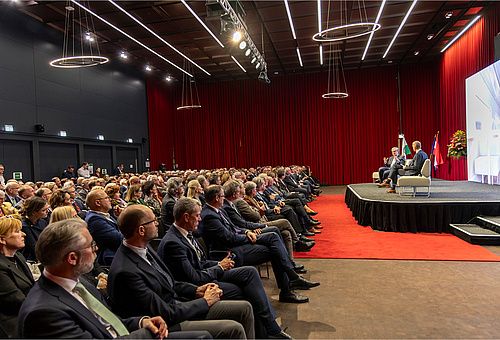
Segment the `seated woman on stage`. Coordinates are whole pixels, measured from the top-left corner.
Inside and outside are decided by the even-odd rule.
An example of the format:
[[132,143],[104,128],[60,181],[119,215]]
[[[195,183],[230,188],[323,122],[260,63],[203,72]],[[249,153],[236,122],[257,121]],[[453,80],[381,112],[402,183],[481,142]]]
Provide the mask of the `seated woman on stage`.
[[26,296],[35,283],[32,275],[26,263],[24,256],[17,251],[25,246],[24,240],[25,235],[21,230],[22,226],[21,222],[17,219],[9,217],[1,217],[0,220],[0,338],[17,338],[17,330],[18,312]]

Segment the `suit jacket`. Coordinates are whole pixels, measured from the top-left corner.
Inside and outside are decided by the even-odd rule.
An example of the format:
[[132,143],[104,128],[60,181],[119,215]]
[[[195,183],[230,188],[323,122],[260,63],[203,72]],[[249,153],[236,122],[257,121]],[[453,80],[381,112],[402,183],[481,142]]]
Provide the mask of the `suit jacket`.
[[19,196],[15,196],[14,199],[15,197],[15,202],[14,204],[10,197],[6,194],[5,195],[5,201],[3,201],[9,203],[13,206],[15,206],[18,202],[22,200],[23,199]]
[[422,150],[419,150],[415,155],[415,156],[407,167],[405,167],[405,175],[416,176],[416,175],[420,175],[421,171],[422,168],[425,161],[428,157],[426,153]]
[[247,221],[239,211],[234,208],[231,205],[228,200],[224,200],[224,203],[222,208],[220,209],[224,210],[229,217],[231,222],[238,227],[242,229],[247,229],[252,230],[260,228],[261,229],[266,227],[266,225],[262,223],[256,223],[249,221]]
[[114,170],[114,175],[117,176],[123,173],[121,169],[118,167],[117,166]]
[[[102,338],[113,338],[107,330],[95,316],[80,302],[60,286],[42,275],[30,292],[26,298],[20,310],[18,334],[23,338]],[[80,281],[90,293],[100,301],[103,305],[107,306],[106,302],[94,287],[87,281],[81,278]],[[127,329],[131,332],[139,328],[140,317],[126,319],[122,321]],[[151,337],[151,333],[144,328],[136,336],[141,336]]]
[[162,200],[161,212],[160,213],[161,218],[163,225],[167,228],[173,224],[174,222],[173,209],[176,202],[175,198],[173,197],[169,194],[167,194]]
[[159,246],[158,251],[159,256],[171,271],[176,280],[186,281],[198,285],[202,285],[217,279],[224,273],[223,269],[219,266],[217,261],[207,260],[205,254],[200,261],[195,250],[184,236],[180,233],[176,227],[172,226],[162,239]]
[[100,264],[108,266],[110,265],[118,248],[119,248],[122,243],[124,237],[118,230],[116,219],[111,215],[110,220],[94,211],[89,211],[86,216],[85,221],[88,225],[88,229],[92,236],[98,247],[97,254],[97,259]]
[[22,219],[22,231],[26,234],[25,239],[25,247],[19,251],[24,255],[24,257],[28,260],[32,261],[36,261],[35,248],[36,243],[40,234],[45,228],[48,224],[47,220],[39,218],[34,225],[28,218],[24,217]]
[[[178,323],[187,320],[197,318],[204,318],[208,312],[209,307],[205,299],[195,297],[197,286],[189,283],[174,281],[173,287],[169,284],[166,278],[136,253],[122,244],[118,250],[109,271],[107,289],[113,304],[114,311],[120,316],[125,317],[140,315],[158,315],[163,317],[170,330],[180,330]],[[165,272],[173,278],[168,269],[155,252],[149,248],[148,250],[155,260]],[[192,301],[180,302],[181,297]]]
[[252,207],[248,202],[243,199],[239,199],[234,202],[238,210],[245,219],[252,222],[265,222],[261,220],[261,216],[259,212],[258,208]]
[[[396,164],[405,165],[405,156],[403,155],[398,155],[397,158]],[[390,167],[392,164],[394,157],[395,156],[391,156],[386,163],[383,164],[387,167]]]
[[286,185],[290,192],[291,191],[295,191],[295,189],[300,187],[296,181],[291,177],[291,173],[290,175],[285,175],[284,179],[283,180],[284,184]]
[[207,204],[202,209],[201,214],[202,222],[199,224],[198,229],[203,238],[206,243],[209,250],[230,250],[237,255],[235,260],[238,264],[243,260],[244,256],[243,251],[240,246],[250,242],[248,238],[245,234],[245,230],[237,227],[232,223],[224,210],[220,209],[221,214],[225,216],[225,220],[211,207]]
[[62,175],[62,178],[73,179],[71,178],[76,178],[75,171],[71,172],[66,169],[66,171],[65,169]]
[[17,335],[17,327],[19,310],[26,296],[35,283],[30,270],[26,264],[26,259],[18,252],[13,256],[16,260],[17,266],[5,256],[0,253],[0,338],[15,338]]

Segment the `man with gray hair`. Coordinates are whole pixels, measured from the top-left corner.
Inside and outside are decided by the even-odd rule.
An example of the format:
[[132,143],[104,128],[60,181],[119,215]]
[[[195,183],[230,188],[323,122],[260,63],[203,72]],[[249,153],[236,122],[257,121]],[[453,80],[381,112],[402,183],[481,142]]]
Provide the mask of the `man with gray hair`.
[[12,204],[12,206],[15,206],[21,199],[18,195],[18,191],[20,187],[20,185],[16,182],[18,181],[10,181],[12,182],[8,182],[5,186],[5,192],[6,196],[5,197],[5,201]]
[[118,337],[135,338],[152,338],[155,333],[161,340],[168,333],[165,321],[160,317],[136,317],[125,319],[120,319],[109,310],[105,301],[94,286],[80,276],[91,270],[96,256],[95,252],[97,248],[89,232],[86,227],[86,223],[79,219],[69,219],[48,225],[41,234],[36,245],[36,255],[44,267],[43,274],[31,290],[21,307],[19,314],[18,335],[22,338],[112,338]]
[[388,158],[386,157],[383,158],[384,166],[379,168],[379,188],[384,186],[389,187],[390,185],[388,176],[392,167],[398,169],[402,168],[405,163],[405,155],[399,155],[399,148],[394,146],[391,150],[392,156]]
[[175,203],[184,193],[184,186],[181,178],[177,177],[172,177],[168,179],[166,184],[167,194],[163,197],[160,215],[162,223],[166,231],[174,222],[174,218],[173,211]]
[[0,164],[0,185],[5,186],[5,181],[6,183],[5,179],[4,174],[4,166]]

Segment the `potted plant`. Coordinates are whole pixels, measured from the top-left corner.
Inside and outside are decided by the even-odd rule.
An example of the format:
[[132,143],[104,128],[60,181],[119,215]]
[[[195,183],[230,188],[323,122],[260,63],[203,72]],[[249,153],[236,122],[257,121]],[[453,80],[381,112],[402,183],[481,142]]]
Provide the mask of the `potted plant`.
[[447,156],[457,160],[461,158],[462,156],[465,157],[467,156],[467,145],[466,132],[461,130],[457,130],[452,136],[450,140],[450,144],[446,145],[448,146],[448,151]]

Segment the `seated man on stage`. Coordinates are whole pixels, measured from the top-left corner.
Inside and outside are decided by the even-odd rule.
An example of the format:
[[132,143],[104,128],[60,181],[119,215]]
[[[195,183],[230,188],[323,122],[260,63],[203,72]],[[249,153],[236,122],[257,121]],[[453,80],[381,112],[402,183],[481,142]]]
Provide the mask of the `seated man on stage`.
[[412,147],[415,153],[415,155],[408,166],[405,166],[401,169],[391,168],[389,175],[389,177],[392,181],[390,190],[387,191],[387,193],[396,193],[395,188],[398,174],[402,176],[416,176],[420,175],[423,165],[426,159],[428,159],[428,155],[421,149],[421,144],[419,141],[415,141],[412,143]]
[[391,149],[392,155],[390,158],[384,157],[384,167],[379,167],[379,187],[390,187],[389,178],[389,174],[392,167],[394,167],[397,169],[402,169],[405,163],[405,155],[399,155],[399,148],[394,147]]

